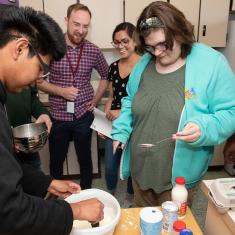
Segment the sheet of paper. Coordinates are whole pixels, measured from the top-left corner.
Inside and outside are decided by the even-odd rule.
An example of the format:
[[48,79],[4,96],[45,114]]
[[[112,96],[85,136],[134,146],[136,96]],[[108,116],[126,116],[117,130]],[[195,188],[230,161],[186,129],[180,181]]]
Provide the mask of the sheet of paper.
[[94,120],[91,126],[91,128],[98,132],[99,132],[104,135],[110,138],[112,138],[111,135],[112,126],[112,122],[106,118],[106,114],[102,111],[96,108],[94,110]]

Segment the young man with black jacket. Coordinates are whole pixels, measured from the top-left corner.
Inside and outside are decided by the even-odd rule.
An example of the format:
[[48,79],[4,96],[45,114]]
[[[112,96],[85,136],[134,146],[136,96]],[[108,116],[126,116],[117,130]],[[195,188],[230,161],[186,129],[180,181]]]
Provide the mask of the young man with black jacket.
[[0,13],[1,20],[0,25],[0,111],[0,188],[1,192],[0,197],[0,234],[9,235],[50,235],[54,234],[59,235],[66,235],[70,233],[72,227],[73,219],[87,220],[95,223],[99,221],[103,218],[103,204],[95,198],[76,203],[69,204],[62,200],[54,200],[48,201],[41,199],[49,192],[61,196],[66,196],[72,193],[79,192],[80,186],[69,181],[59,181],[46,176],[41,172],[26,166],[22,168],[17,161],[14,155],[12,136],[11,129],[7,119],[5,106],[6,98],[6,90],[13,92],[20,92],[23,88],[28,86],[40,78],[46,77],[49,71],[48,66],[51,60],[57,60],[64,56],[66,48],[62,31],[53,19],[41,12],[37,12],[30,8],[23,8],[9,7]]

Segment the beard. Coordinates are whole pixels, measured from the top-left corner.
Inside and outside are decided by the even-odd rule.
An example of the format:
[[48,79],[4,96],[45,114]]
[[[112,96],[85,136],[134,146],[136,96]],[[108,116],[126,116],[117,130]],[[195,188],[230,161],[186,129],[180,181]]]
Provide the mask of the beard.
[[85,38],[87,34],[83,34],[75,33],[75,32],[73,33],[67,32],[68,39],[69,39],[71,43],[75,45],[79,45],[81,41]]

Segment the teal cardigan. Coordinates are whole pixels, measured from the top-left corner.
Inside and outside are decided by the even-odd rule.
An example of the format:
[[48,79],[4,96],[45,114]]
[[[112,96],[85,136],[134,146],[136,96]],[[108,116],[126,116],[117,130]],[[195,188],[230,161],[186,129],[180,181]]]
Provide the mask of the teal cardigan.
[[[203,177],[207,170],[213,156],[214,145],[222,143],[231,135],[235,132],[235,77],[225,57],[219,52],[203,44],[195,43],[186,59],[185,90],[185,103],[178,126],[178,131],[182,131],[185,125],[189,122],[196,123],[200,128],[202,134],[197,141],[189,143],[177,140],[173,157],[172,178],[173,185],[177,176],[182,176],[186,178],[187,186],[189,188],[193,186]],[[130,164],[130,145],[128,140],[132,132],[133,125],[132,100],[138,89],[142,73],[151,59],[151,55],[147,53],[141,58],[140,62],[136,65],[131,74],[127,86],[127,90],[128,96],[122,99],[122,108],[120,116],[113,122],[112,136],[114,140],[118,140],[126,145],[121,162],[120,173],[121,179],[127,178],[130,174],[129,166]]]

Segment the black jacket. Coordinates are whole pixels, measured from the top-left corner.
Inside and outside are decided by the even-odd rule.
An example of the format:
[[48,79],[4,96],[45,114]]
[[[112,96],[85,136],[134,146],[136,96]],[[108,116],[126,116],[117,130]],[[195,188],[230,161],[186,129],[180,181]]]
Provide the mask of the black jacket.
[[73,219],[71,207],[65,201],[59,200],[43,200],[41,197],[45,196],[48,187],[51,182],[51,177],[46,176],[40,171],[31,170],[28,166],[22,169],[14,156],[12,136],[11,129],[5,114],[4,105],[6,98],[6,92],[2,83],[0,81],[0,235],[65,235],[69,234],[72,228]]

